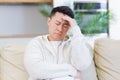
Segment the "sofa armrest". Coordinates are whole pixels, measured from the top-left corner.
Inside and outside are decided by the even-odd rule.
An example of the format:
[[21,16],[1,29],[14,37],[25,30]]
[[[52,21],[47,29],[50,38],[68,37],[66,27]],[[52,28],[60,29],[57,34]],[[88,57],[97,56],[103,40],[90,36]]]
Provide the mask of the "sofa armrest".
[[2,50],[1,59],[1,71],[2,75],[1,73],[1,79],[0,80],[14,80],[12,79],[17,80],[28,80],[28,76],[24,68],[23,61],[24,50],[26,46],[27,45],[22,45],[18,44],[20,45],[9,45],[5,46]]
[[120,72],[120,63],[119,65],[120,61],[120,40],[115,40],[107,38],[98,38],[100,39],[96,39],[94,48],[95,56],[95,60],[97,71],[98,76],[99,80],[120,80],[120,76],[119,78]]

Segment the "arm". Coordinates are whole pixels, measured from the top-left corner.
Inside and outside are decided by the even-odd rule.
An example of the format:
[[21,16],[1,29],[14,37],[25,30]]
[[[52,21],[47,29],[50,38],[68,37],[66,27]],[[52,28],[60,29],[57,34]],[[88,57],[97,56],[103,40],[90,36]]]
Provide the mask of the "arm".
[[71,60],[72,63],[77,69],[81,71],[85,69],[91,64],[91,59],[92,61],[90,54],[89,49],[87,48],[85,39],[83,35],[82,35],[78,26],[74,26],[72,31],[73,35],[72,39],[71,40],[72,49],[71,56],[72,59]]
[[76,69],[81,71],[82,70],[86,69],[90,64],[92,60],[91,55],[90,57],[90,53],[86,45],[85,39],[80,30],[75,20],[76,19],[73,19],[65,15],[63,19],[68,21],[70,25],[71,29],[70,29],[72,33],[73,37],[72,35],[71,43],[72,47],[71,58],[71,62],[72,64]]
[[69,75],[74,76],[76,74],[76,70],[69,64],[49,64],[45,62],[43,58],[44,56],[42,54],[42,47],[38,41],[37,40],[33,40],[28,46],[25,53],[24,62],[26,68],[30,76],[34,79],[43,79],[56,78],[60,77],[69,76]]

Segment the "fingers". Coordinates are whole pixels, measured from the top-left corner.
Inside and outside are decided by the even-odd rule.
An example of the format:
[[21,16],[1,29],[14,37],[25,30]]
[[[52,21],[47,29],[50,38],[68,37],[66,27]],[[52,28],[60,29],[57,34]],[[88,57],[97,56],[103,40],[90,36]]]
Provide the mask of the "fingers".
[[62,19],[68,21],[69,23],[72,19],[72,18],[66,15],[63,17],[62,18]]
[[77,79],[82,80],[81,72],[77,70],[77,75],[74,77]]
[[62,17],[62,19],[68,21],[71,27],[72,26],[76,26],[77,24],[75,20],[75,19],[72,18],[66,15]]

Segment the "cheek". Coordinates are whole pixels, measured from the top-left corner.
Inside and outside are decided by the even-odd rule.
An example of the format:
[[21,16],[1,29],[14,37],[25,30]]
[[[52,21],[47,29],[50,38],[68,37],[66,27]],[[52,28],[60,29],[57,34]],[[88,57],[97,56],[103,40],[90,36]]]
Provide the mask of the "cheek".
[[69,29],[69,28],[68,28],[63,31],[67,33]]
[[55,30],[55,25],[51,25],[50,28],[51,30]]
[[50,25],[49,28],[49,32],[52,33],[56,30],[55,29],[54,25]]
[[69,29],[65,29],[64,31],[64,35],[66,35]]

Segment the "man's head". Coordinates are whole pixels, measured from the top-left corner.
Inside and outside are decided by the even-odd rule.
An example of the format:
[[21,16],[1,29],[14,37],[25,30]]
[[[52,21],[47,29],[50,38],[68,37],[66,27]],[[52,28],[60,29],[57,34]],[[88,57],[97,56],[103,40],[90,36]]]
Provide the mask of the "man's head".
[[48,22],[49,32],[49,38],[48,36],[49,40],[55,41],[58,40],[63,40],[66,35],[68,30],[69,30],[70,26],[69,22],[63,19],[64,16],[66,15],[70,17],[70,18],[74,18],[74,15],[72,11],[69,7],[65,6],[61,6],[53,8],[53,11],[52,9],[49,19],[48,17],[48,21],[47,24]]
[[70,8],[66,6],[61,6],[53,8],[51,12],[50,17],[54,16],[56,12],[62,13],[69,16],[69,17],[74,18],[74,14]]

